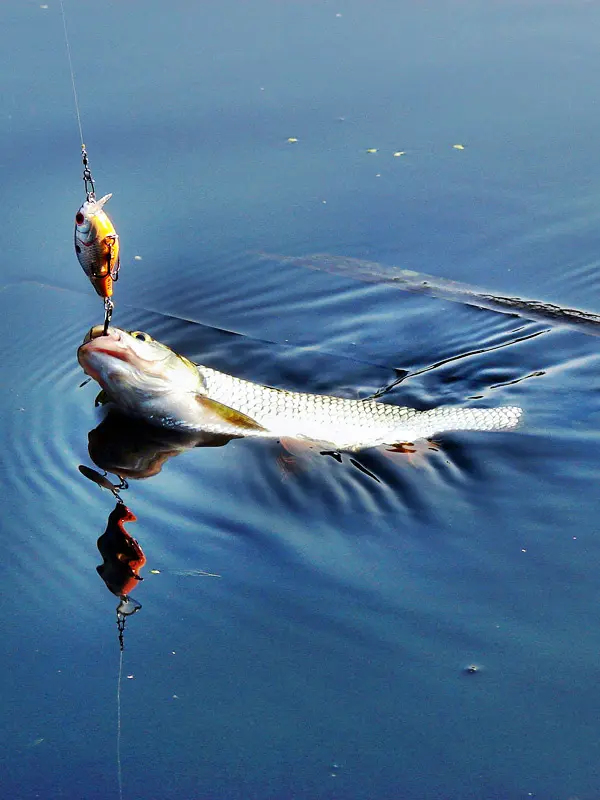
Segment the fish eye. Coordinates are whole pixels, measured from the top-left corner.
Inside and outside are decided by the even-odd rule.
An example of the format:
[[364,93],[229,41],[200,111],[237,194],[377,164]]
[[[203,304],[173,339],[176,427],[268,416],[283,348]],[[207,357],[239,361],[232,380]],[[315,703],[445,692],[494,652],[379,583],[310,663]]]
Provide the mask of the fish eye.
[[83,223],[85,218],[83,214],[80,210],[76,215],[75,220],[78,225],[84,224]]
[[144,342],[150,342],[152,341],[152,337],[148,334],[144,332],[140,331],[133,331],[132,333],[131,331],[131,336],[136,339],[140,340]]

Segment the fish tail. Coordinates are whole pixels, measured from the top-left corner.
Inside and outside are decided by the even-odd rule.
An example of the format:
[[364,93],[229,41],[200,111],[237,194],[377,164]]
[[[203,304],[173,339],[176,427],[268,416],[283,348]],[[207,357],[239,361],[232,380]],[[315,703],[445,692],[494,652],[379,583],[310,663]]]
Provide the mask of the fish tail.
[[446,432],[471,430],[484,431],[493,431],[510,429],[517,426],[522,416],[523,410],[519,407],[511,406],[492,408],[472,408],[440,407],[423,412],[419,418],[420,435],[425,438]]

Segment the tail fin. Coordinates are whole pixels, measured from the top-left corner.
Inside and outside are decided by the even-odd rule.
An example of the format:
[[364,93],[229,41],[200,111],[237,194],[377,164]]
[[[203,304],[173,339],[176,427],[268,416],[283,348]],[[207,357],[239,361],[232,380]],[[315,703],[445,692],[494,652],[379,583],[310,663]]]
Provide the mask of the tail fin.
[[422,413],[418,419],[420,436],[426,438],[446,432],[468,430],[491,431],[510,429],[515,427],[519,423],[523,412],[521,408],[513,406],[484,409],[476,408],[440,407]]

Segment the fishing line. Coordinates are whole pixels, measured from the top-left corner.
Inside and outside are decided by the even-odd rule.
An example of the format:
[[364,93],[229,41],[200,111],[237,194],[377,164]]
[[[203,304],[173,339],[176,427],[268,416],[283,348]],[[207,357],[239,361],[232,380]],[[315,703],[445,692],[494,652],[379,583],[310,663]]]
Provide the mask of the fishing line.
[[117,775],[119,796],[119,800],[123,799],[122,777],[121,754],[121,692],[123,661],[123,647],[120,650],[119,666],[117,688],[117,693],[116,697],[117,701],[117,736],[116,747],[117,769]]
[[119,651],[120,649],[118,675],[116,696],[117,716],[116,754],[117,776],[119,800],[123,800],[122,764],[121,759],[122,718],[121,711],[121,693],[123,668],[124,634],[127,617],[136,613],[143,607],[138,602],[126,595],[121,595],[121,601],[117,607],[116,623],[118,631]]
[[60,4],[63,26],[65,42],[71,79],[76,113],[82,148],[85,149],[82,126],[77,92],[74,71],[72,61],[71,50],[69,40],[65,13],[64,9],[63,0],[60,0]]
[[103,298],[105,311],[104,326],[104,334],[106,336],[114,307],[112,299],[113,291],[113,284],[118,278],[120,263],[119,237],[103,207],[112,195],[108,194],[97,201],[94,182],[91,172],[83,134],[83,128],[65,12],[63,0],[59,0],[62,20],[65,44],[81,146],[81,154],[83,166],[83,178],[86,195],[86,201],[75,215],[75,250],[80,264],[98,294]]

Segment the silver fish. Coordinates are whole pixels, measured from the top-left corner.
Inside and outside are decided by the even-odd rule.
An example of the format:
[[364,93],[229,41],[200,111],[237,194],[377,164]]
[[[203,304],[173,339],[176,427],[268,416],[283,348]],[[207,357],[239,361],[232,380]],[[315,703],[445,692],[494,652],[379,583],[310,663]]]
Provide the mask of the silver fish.
[[445,432],[465,430],[500,430],[514,428],[521,418],[522,408],[511,406],[485,409],[444,407],[423,411],[367,400],[354,400],[331,396],[293,392],[260,385],[192,362],[140,331],[128,332],[111,326],[103,336],[103,326],[95,326],[78,349],[78,359],[85,372],[99,383],[110,399],[126,413],[164,427],[230,435],[293,439],[340,451],[357,451],[365,448],[406,443]]

